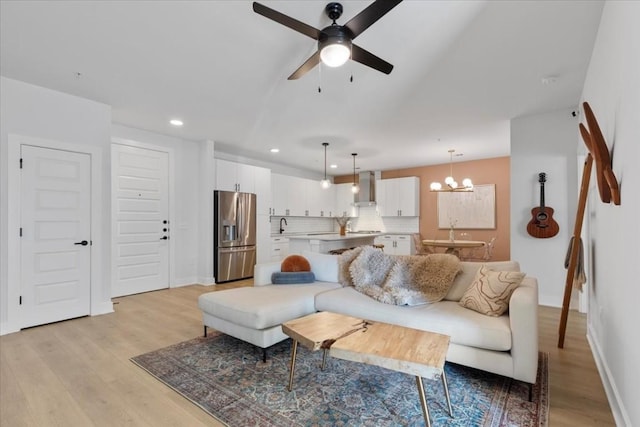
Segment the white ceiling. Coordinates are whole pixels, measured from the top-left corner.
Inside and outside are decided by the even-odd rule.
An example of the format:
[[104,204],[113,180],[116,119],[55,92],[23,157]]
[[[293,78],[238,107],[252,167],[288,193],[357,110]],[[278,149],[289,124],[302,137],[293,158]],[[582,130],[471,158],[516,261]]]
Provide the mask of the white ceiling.
[[[345,174],[352,170],[352,152],[358,152],[357,167],[368,170],[383,170],[448,162],[448,148],[464,153],[464,161],[509,155],[509,120],[519,116],[576,106],[579,100],[602,9],[602,1],[443,1],[405,0],[356,39],[356,44],[395,65],[390,76],[352,62],[338,69],[316,68],[297,81],[287,81],[287,77],[315,51],[315,41],[254,13],[250,1],[2,1],[1,5],[0,72],[5,76],[112,105],[113,122],[187,139],[216,141],[216,150],[319,172],[323,169],[323,141],[329,142],[328,161],[340,165],[332,174]],[[324,13],[325,1],[262,0],[263,4],[320,29],[331,23]],[[344,13],[337,23],[344,23],[372,2],[368,1],[343,1]],[[186,122],[182,128],[171,127],[167,120],[176,117]],[[543,77],[557,76],[554,84],[542,85]],[[279,155],[268,153],[271,147],[281,148]]]

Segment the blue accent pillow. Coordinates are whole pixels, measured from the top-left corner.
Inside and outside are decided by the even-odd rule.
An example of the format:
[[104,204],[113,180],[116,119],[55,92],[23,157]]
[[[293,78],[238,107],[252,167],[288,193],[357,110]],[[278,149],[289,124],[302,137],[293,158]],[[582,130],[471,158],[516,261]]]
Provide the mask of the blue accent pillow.
[[272,273],[271,280],[272,284],[295,284],[312,283],[315,281],[315,277],[314,273],[310,271],[304,272],[276,272]]

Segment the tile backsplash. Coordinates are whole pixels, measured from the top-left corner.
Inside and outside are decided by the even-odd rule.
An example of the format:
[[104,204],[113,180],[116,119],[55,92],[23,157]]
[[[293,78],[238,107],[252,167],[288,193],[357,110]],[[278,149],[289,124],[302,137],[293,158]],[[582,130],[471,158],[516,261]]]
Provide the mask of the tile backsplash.
[[[415,233],[419,232],[419,217],[379,217],[375,206],[359,208],[359,216],[352,219],[347,229],[356,231],[363,230],[378,230],[390,233]],[[337,232],[339,228],[337,222],[332,218],[308,217],[298,217],[284,216],[288,224],[283,226],[285,233],[292,233]],[[271,216],[271,234],[279,234],[280,217]]]

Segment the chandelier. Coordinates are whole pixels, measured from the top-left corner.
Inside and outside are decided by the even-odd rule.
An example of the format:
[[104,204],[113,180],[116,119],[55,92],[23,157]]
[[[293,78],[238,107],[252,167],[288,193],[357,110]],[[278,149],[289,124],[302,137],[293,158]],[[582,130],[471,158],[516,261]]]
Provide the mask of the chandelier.
[[439,182],[432,182],[430,185],[430,190],[433,192],[469,192],[473,191],[473,184],[470,178],[466,178],[462,180],[462,186],[459,186],[458,182],[453,178],[453,155],[455,151],[454,149],[448,150],[450,157],[450,174],[445,178],[444,182],[444,186]]

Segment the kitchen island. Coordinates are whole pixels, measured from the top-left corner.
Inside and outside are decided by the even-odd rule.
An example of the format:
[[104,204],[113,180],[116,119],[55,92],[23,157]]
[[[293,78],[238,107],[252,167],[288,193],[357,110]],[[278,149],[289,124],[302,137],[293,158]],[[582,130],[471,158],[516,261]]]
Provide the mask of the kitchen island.
[[368,245],[373,245],[375,237],[383,235],[385,233],[364,233],[352,232],[342,236],[338,233],[319,233],[296,235],[292,235],[288,236],[289,240],[289,252],[295,254],[299,254],[305,251],[309,251],[323,253],[327,253],[332,250]]

